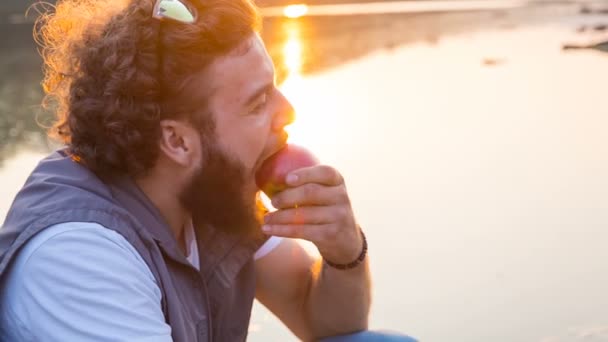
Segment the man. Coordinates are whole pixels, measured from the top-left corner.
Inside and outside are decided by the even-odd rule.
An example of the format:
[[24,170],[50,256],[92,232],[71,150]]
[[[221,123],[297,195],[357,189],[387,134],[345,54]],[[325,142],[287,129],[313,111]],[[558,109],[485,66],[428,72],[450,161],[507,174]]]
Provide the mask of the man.
[[[0,339],[11,341],[230,341],[245,340],[254,296],[280,318],[303,341],[366,330],[370,303],[370,282],[365,237],[356,223],[341,174],[329,166],[318,166],[296,170],[286,178],[290,187],[272,198],[276,213],[265,213],[259,204],[254,176],[262,162],[286,144],[285,126],[293,121],[293,109],[274,84],[274,67],[257,33],[259,18],[253,5],[248,0],[212,0],[184,2],[172,0],[59,1],[54,12],[43,17],[40,34],[44,50],[46,103],[54,105],[58,120],[52,130],[67,146],[41,161],[15,199],[0,233]],[[317,245],[323,260],[314,260],[292,238],[305,238]],[[360,333],[345,338],[390,338],[378,334]]]

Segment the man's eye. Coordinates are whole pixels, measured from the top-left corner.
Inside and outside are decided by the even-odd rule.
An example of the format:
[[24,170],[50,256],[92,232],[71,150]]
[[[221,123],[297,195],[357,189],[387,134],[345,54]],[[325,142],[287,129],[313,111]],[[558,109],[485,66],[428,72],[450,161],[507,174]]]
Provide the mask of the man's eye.
[[265,106],[267,102],[268,95],[266,94],[265,94],[261,96],[260,100],[256,106],[252,108],[253,109],[249,112],[252,114],[259,114]]

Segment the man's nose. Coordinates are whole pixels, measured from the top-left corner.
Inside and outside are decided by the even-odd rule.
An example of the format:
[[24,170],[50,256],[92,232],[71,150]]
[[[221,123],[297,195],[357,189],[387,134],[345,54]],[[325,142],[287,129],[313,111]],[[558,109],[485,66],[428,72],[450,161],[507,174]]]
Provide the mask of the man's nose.
[[284,127],[294,122],[295,118],[295,111],[292,105],[287,99],[281,92],[282,91],[277,90],[277,102],[278,100],[277,108],[273,121],[272,127],[274,131],[280,131],[284,129]]

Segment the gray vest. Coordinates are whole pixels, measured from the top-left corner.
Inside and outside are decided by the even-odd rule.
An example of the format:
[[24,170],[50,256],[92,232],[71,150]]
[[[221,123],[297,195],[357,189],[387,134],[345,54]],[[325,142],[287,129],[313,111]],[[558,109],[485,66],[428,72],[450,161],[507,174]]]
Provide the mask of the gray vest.
[[192,266],[178,248],[176,239],[156,208],[133,182],[126,178],[103,182],[90,171],[70,158],[65,151],[59,150],[40,162],[16,197],[0,232],[0,281],[21,248],[34,236],[47,227],[64,222],[94,222],[119,233],[137,250],[152,272],[162,293],[162,309],[167,323],[171,326],[173,339],[177,342],[206,341],[241,341],[246,339],[255,289],[253,255],[266,239],[265,235],[247,236],[231,235],[209,227],[197,227],[196,232],[200,258],[200,272]]

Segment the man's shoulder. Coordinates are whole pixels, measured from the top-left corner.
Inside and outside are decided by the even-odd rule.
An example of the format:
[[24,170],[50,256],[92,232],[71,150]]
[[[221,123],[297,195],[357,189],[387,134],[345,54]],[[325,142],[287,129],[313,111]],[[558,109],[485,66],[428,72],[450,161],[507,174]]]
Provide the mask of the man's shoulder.
[[35,235],[22,247],[13,263],[13,268],[28,267],[29,264],[44,261],[51,256],[54,263],[48,266],[61,268],[73,262],[76,256],[95,250],[106,253],[108,257],[132,255],[137,259],[139,256],[134,248],[122,235],[95,222],[63,222],[46,228]]
[[[65,222],[50,226],[34,236],[24,246],[18,257],[22,262],[26,262],[34,254],[42,252],[54,244],[71,245],[77,249],[81,248],[85,248],[90,244],[96,244],[100,243],[106,247],[128,250],[134,248],[121,235],[95,222]],[[60,256],[66,254],[62,253]]]
[[120,234],[99,224],[92,222],[65,222],[48,227],[31,238],[18,253],[6,278],[11,279],[17,278],[20,283],[47,274],[64,274],[61,278],[50,277],[44,281],[66,281],[70,279],[77,279],[87,273],[100,275],[106,272],[119,272],[121,268],[116,266],[116,262],[146,270],[152,280],[154,279],[146,265],[133,246]]
[[[2,289],[0,296],[0,316],[7,317],[8,312],[13,319],[23,322],[37,322],[21,330],[34,335],[51,332],[61,334],[77,336],[78,330],[72,319],[90,327],[89,332],[102,336],[105,332],[96,328],[100,320],[107,316],[133,316],[135,310],[145,310],[156,313],[153,317],[163,317],[160,309],[161,293],[150,271],[135,249],[119,234],[96,223],[84,222],[68,222],[49,227],[36,235],[23,246],[0,285]],[[8,323],[5,319],[1,321],[0,330]],[[96,308],[98,313],[92,314],[90,308]],[[58,324],[67,330],[57,329]]]

